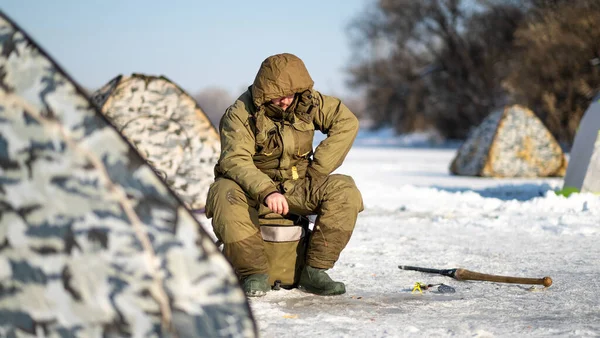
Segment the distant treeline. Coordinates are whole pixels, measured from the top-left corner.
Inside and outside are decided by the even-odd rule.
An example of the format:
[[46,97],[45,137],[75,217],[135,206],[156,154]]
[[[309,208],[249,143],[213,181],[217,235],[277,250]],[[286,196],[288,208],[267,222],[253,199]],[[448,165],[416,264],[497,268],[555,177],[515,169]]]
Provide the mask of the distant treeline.
[[225,89],[217,87],[208,87],[193,95],[194,98],[215,127],[218,130],[220,120],[225,111],[230,105],[234,103],[235,98]]
[[462,139],[491,112],[508,104],[519,103],[533,110],[562,144],[570,146],[581,118],[600,86],[600,0],[418,0],[379,0],[352,22],[349,28],[356,60],[349,68],[352,86],[365,91],[364,112],[377,126],[392,125],[401,133],[434,128],[446,138]]

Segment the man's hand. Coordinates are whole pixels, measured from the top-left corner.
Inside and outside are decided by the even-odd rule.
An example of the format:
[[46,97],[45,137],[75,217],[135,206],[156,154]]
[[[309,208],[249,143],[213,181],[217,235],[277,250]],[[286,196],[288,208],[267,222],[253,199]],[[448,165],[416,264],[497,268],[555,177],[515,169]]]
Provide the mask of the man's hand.
[[269,195],[265,198],[265,203],[269,208],[272,211],[278,214],[285,215],[288,213],[289,209],[287,201],[284,195],[280,193],[276,192]]

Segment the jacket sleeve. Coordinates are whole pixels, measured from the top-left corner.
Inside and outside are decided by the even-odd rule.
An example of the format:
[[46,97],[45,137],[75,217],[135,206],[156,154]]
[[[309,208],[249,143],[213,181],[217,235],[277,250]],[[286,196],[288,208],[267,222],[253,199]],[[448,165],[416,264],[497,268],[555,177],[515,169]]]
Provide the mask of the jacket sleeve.
[[220,126],[221,153],[218,165],[223,176],[232,180],[239,184],[248,195],[263,204],[265,198],[270,194],[278,191],[276,184],[272,179],[257,168],[253,161],[253,155],[255,151],[255,137],[249,126],[247,118],[243,121],[235,112],[235,108],[231,107],[221,119]]
[[316,128],[327,134],[327,138],[320,143],[316,148],[313,156],[313,160],[308,169],[309,176],[322,176],[330,174],[341,165],[352,145],[358,132],[359,126],[358,118],[337,98],[320,94],[315,90],[315,94],[319,102],[319,108],[313,120]]

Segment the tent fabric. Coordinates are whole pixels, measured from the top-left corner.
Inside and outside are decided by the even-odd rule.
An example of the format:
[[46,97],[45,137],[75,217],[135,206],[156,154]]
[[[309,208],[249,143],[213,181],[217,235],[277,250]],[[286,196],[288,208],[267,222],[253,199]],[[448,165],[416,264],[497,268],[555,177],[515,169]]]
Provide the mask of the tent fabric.
[[581,191],[586,192],[592,192],[600,195],[600,131],[596,135],[596,140],[594,143],[594,150],[590,158],[590,165],[587,172],[583,182]]
[[256,336],[257,331],[248,303],[231,266],[189,211],[131,146],[97,110],[76,84],[23,32],[0,11],[0,179],[0,332],[7,336],[140,337],[173,336]]
[[580,122],[579,126],[570,154],[570,160],[564,181],[563,191],[578,192],[590,192],[600,194],[600,94],[592,102]]
[[214,167],[220,154],[220,141],[219,136],[209,119],[193,98],[177,85],[164,76],[153,76],[141,74],[133,74],[129,76],[117,76],[92,95],[92,101],[99,107],[101,111],[136,148],[139,152],[184,202],[191,209],[199,210],[204,207],[209,186],[214,180]]
[[513,105],[491,114],[477,127],[459,149],[450,166],[450,171],[455,175],[494,177],[536,177],[559,176],[564,175],[567,163],[564,153],[555,139],[539,119],[530,110],[518,105]]

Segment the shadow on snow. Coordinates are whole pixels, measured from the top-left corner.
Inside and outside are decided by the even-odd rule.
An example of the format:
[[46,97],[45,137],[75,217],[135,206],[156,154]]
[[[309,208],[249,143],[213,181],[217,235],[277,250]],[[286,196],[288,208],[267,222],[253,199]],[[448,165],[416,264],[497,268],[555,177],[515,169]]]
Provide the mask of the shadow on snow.
[[442,191],[446,191],[452,193],[473,192],[478,194],[484,198],[496,198],[505,201],[516,200],[521,202],[544,196],[549,192],[554,192],[555,190],[552,186],[546,183],[540,184],[527,183],[523,184],[510,184],[487,188],[480,189],[476,189],[464,187],[455,187],[431,186],[429,187]]

